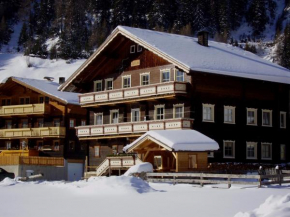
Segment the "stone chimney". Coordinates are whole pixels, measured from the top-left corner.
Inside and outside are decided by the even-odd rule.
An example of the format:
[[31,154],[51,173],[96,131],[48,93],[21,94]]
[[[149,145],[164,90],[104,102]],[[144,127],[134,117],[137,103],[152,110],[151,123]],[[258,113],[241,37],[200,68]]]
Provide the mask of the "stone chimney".
[[59,85],[63,85],[61,84],[65,83],[65,77],[59,77]]
[[200,45],[208,47],[208,40],[209,32],[205,29],[198,32],[198,42]]

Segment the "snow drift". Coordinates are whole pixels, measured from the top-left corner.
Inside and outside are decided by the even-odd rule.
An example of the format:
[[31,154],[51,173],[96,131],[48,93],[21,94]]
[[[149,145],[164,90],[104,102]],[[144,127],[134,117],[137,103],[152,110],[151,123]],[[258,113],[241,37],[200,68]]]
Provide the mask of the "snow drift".
[[123,176],[129,176],[134,173],[149,172],[153,172],[153,167],[151,163],[146,162],[141,164],[135,165],[129,168]]
[[289,217],[290,215],[290,194],[288,194],[284,196],[271,196],[262,204],[256,209],[250,212],[241,213],[241,212],[235,215],[235,217]]

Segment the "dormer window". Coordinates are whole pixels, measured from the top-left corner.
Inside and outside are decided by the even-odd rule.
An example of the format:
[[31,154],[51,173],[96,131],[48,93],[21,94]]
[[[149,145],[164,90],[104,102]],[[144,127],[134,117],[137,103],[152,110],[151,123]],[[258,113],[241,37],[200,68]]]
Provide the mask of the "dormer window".
[[94,81],[94,92],[97,92],[102,91],[102,80],[96,80],[98,81]]
[[182,82],[184,82],[184,72],[177,69],[175,71],[175,81]]
[[136,46],[135,45],[131,45],[130,48],[130,53],[135,53],[136,49]]
[[170,69],[164,69],[166,70],[161,70],[161,80],[162,84],[164,82],[169,82],[170,80]]
[[137,45],[137,52],[142,52],[142,47],[139,45]]
[[105,79],[105,89],[108,90],[112,90],[113,88],[113,78],[108,78],[110,79]]

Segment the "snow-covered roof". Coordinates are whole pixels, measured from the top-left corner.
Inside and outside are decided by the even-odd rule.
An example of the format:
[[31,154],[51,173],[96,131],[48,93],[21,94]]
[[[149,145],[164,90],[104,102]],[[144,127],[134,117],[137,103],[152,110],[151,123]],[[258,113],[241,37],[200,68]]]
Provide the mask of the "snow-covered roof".
[[63,90],[91,63],[106,47],[117,35],[121,34],[133,41],[165,59],[171,63],[187,72],[191,70],[216,74],[239,77],[261,80],[282,83],[290,84],[290,71],[287,69],[260,57],[252,53],[225,43],[220,43],[209,40],[209,47],[203,46],[197,43],[197,38],[161,32],[144,29],[135,28],[123,26],[118,26],[92,56],[83,63],[59,89]]
[[211,151],[218,150],[219,146],[217,142],[201,133],[197,131],[193,130],[159,130],[155,131],[149,131],[130,144],[124,147],[124,151],[129,152],[139,145],[148,138],[159,143],[160,144],[165,146],[168,150],[175,151]]
[[78,93],[66,92],[64,92],[58,91],[59,84],[55,82],[44,80],[33,79],[16,77],[10,77],[8,78],[3,80],[2,83],[6,83],[9,79],[10,78],[14,81],[18,83],[26,86],[30,88],[35,91],[48,96],[62,102],[66,104],[72,104],[79,105]]
[[189,37],[180,35],[158,32],[156,31],[120,26],[118,28],[135,38],[136,38],[157,49],[161,52],[171,57],[185,66],[192,70],[225,75],[248,78],[290,84],[290,71],[280,66],[269,61],[265,60],[254,54],[237,47],[228,44],[209,41],[209,45],[208,48],[197,43],[197,38]]

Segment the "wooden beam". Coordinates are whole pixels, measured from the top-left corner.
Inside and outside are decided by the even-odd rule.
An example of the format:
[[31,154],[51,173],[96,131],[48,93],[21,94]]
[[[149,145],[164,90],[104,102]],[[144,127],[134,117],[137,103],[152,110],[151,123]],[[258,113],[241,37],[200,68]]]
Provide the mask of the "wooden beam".
[[89,140],[104,139],[119,138],[123,138],[130,137],[128,138],[135,137],[139,137],[143,135],[144,134],[131,134],[127,135],[112,135],[104,136],[88,137],[80,137],[79,140]]

